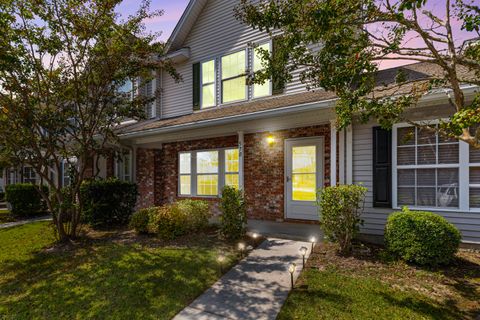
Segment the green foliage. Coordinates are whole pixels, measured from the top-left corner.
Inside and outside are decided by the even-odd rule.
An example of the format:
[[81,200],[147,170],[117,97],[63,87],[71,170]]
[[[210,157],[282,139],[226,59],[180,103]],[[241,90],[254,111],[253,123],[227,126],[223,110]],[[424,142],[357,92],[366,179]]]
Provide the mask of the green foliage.
[[148,229],[149,223],[152,218],[151,217],[157,212],[158,208],[157,207],[153,207],[149,208],[141,209],[133,214],[130,220],[129,227],[133,229],[138,233],[143,234],[149,233]]
[[[276,52],[271,57],[265,52],[261,53],[267,65],[252,77],[254,83],[262,83],[268,79],[275,79],[285,82],[292,81],[292,70],[301,70],[300,79],[309,88],[320,88],[334,92],[339,99],[336,105],[337,125],[341,130],[359,119],[363,122],[375,120],[386,129],[398,122],[410,122],[419,127],[423,125],[407,110],[418,105],[421,98],[433,89],[450,89],[449,100],[452,107],[449,116],[454,125],[439,128],[443,135],[462,140],[480,149],[480,131],[475,135],[459,128],[468,129],[474,121],[469,115],[480,113],[478,105],[464,98],[460,83],[480,85],[480,44],[473,40],[466,46],[458,46],[463,39],[458,39],[455,30],[461,28],[471,33],[469,38],[476,39],[480,24],[480,6],[473,1],[467,0],[452,1],[432,11],[431,2],[424,0],[387,1],[383,0],[326,0],[322,1],[300,0],[269,0],[265,1],[241,0],[235,9],[237,19],[256,29],[266,32],[273,38],[278,37]],[[398,73],[395,80],[379,76],[379,64],[390,59],[402,59],[412,62],[424,62],[426,76],[419,79],[417,72]],[[409,45],[414,37],[418,42],[414,45]]]
[[[16,216],[27,217],[33,216],[45,212],[45,208],[44,203],[40,194],[37,189],[37,187],[32,184],[28,183],[22,183],[20,184],[14,184],[6,186],[5,200],[11,205],[11,213]],[[49,192],[43,185],[44,191]]]
[[138,192],[136,183],[121,181],[115,178],[101,180],[92,180],[86,181],[81,185],[80,192],[81,201],[83,205],[82,217],[84,221],[94,227],[111,227],[117,225],[125,225],[129,222],[135,206]]
[[173,204],[169,204],[158,207],[153,207],[140,210],[133,215],[130,221],[130,226],[140,233],[144,233],[155,234],[164,239],[173,239],[191,232],[202,230],[208,226],[208,220],[211,215],[208,202],[200,200],[190,200],[189,199],[179,201]]
[[225,238],[235,240],[244,236],[246,232],[247,220],[247,204],[242,191],[229,186],[225,186],[222,192],[222,196],[220,200],[220,209],[222,213],[220,217],[221,227],[221,232]]
[[332,186],[321,189],[319,196],[318,204],[320,217],[320,226],[328,239],[339,243],[340,249],[343,253],[348,253],[351,249],[353,239],[359,230],[359,227],[362,222],[360,218],[363,210],[363,206],[365,195],[367,191],[365,187],[357,185],[341,185],[337,186]]
[[447,264],[452,261],[458,249],[461,239],[461,234],[455,227],[444,218],[439,215],[430,212],[416,211],[411,211],[406,207],[400,212],[396,212],[389,216],[385,229],[385,240],[387,248],[390,252],[406,261],[421,265],[429,265],[433,266],[443,264]]

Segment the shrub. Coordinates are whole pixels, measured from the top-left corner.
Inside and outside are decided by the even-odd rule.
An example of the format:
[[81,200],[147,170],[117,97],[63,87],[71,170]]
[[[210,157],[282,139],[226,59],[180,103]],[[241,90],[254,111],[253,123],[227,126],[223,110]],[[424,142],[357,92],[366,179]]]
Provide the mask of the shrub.
[[172,239],[190,232],[198,231],[208,226],[208,219],[210,216],[209,206],[207,202],[199,200],[183,200],[172,204],[170,204],[159,207],[154,207],[141,210],[134,214],[130,222],[130,226],[140,233],[156,234],[160,237],[166,239]]
[[244,236],[246,232],[247,220],[247,205],[242,191],[232,187],[227,186],[222,189],[222,197],[220,201],[220,209],[222,213],[220,217],[221,226],[220,226],[222,235],[226,238],[233,240],[238,239]]
[[80,196],[83,206],[82,217],[83,221],[89,224],[93,227],[107,227],[115,225],[125,225],[129,222],[135,206],[138,192],[136,184],[113,178],[104,180],[90,180],[83,183],[80,189]]
[[[19,184],[14,184],[6,186],[5,200],[11,205],[11,214],[18,216],[27,217],[36,215],[46,211],[44,203],[40,194],[34,185],[29,183],[23,183]],[[42,187],[46,193],[48,190],[46,186],[42,186]]]
[[[71,221],[72,215],[72,210],[75,208],[74,197],[72,193],[72,188],[70,187],[64,187],[59,191],[61,191],[63,198],[63,202],[61,206],[65,213],[63,216],[64,222]],[[50,202],[53,210],[58,211],[59,207],[59,204],[55,193],[50,194]]]
[[133,229],[138,233],[149,233],[148,228],[149,222],[151,218],[156,212],[158,208],[157,207],[153,207],[149,208],[141,209],[133,214],[130,220],[129,227]]
[[5,193],[4,192],[0,192],[0,201],[4,201],[5,199]]
[[385,242],[388,250],[396,256],[406,261],[422,265],[429,265],[433,266],[441,264],[448,264],[453,258],[458,249],[461,239],[461,234],[455,227],[444,218],[436,214],[430,212],[416,211],[410,211],[406,207],[400,212],[396,212],[389,216],[385,230]]
[[352,240],[359,231],[359,227],[363,222],[360,218],[363,210],[363,206],[365,195],[367,191],[365,187],[357,185],[341,185],[328,187],[321,190],[319,196],[318,204],[320,216],[320,225],[327,239],[339,243],[341,253],[347,253],[351,251],[352,245]]

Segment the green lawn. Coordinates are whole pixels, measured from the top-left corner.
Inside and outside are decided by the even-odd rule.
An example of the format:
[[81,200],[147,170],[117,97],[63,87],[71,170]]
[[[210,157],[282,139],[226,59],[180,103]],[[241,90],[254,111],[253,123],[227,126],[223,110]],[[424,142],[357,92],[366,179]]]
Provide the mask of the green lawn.
[[49,249],[41,249],[53,246],[54,238],[50,225],[46,222],[30,224],[0,231],[0,318],[15,319],[84,319],[88,318],[103,319],[169,319],[216,281],[219,276],[219,268],[216,261],[218,250],[231,250],[210,236],[200,235],[188,240],[189,244],[194,243],[193,247],[180,243],[168,246],[155,239],[143,237],[138,240],[134,234],[120,237],[100,237],[71,246]]
[[456,265],[449,268],[434,270],[424,270],[396,262],[382,262],[373,257],[368,258],[344,257],[333,258],[331,253],[319,249],[313,256],[313,261],[309,261],[309,267],[302,274],[295,289],[291,293],[282,309],[278,319],[384,319],[475,319],[480,313],[480,253],[464,253],[467,259],[459,258]]

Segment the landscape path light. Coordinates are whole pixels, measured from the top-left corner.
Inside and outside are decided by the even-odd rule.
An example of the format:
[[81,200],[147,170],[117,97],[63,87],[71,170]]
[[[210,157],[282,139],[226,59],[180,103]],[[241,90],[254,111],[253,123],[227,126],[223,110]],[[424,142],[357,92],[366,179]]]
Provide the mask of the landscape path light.
[[296,265],[295,263],[291,263],[288,268],[288,272],[290,273],[291,279],[291,287],[293,290],[294,286],[294,274],[296,270]]
[[312,236],[310,238],[311,246],[311,250],[313,253],[314,245],[315,244],[317,240],[316,237]]
[[226,256],[222,253],[220,253],[217,258],[217,260],[219,264],[221,273],[223,273],[223,266],[226,260]]
[[239,244],[238,242],[238,250],[240,251],[242,259],[244,256],[245,251],[246,247],[246,244],[244,242],[240,242]]
[[302,256],[303,260],[303,268],[305,268],[305,256],[308,250],[307,247],[303,246],[301,247],[300,247],[299,251]]

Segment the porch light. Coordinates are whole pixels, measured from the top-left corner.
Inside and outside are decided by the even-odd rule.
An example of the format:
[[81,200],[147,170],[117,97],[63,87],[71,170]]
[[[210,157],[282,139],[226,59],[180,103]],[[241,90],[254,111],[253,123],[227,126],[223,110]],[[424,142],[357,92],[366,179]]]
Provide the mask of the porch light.
[[291,279],[291,286],[292,290],[294,288],[294,284],[293,275],[295,273],[296,269],[296,265],[295,263],[291,263],[288,268],[288,272],[290,273]]
[[303,268],[305,268],[305,256],[308,250],[307,247],[303,246],[301,247],[300,247],[299,251],[302,256],[303,260]]
[[313,253],[314,244],[315,244],[317,240],[316,241],[316,237],[312,236],[311,238],[310,236],[311,247]]
[[269,134],[266,139],[267,142],[269,146],[272,146],[275,142],[275,137],[271,134]]

